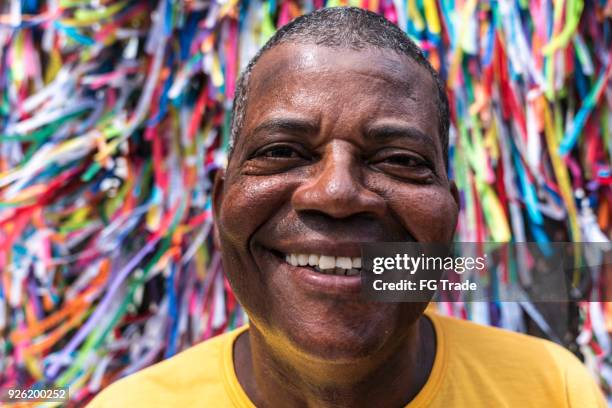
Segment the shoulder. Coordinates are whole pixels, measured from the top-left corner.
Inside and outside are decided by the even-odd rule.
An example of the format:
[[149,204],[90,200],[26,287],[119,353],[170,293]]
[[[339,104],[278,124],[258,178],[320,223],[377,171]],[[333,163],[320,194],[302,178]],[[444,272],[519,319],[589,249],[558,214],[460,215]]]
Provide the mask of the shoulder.
[[569,407],[587,406],[592,407],[608,407],[600,388],[595,381],[593,376],[587,370],[583,363],[574,355],[564,348],[552,342],[542,341],[547,354],[554,362],[563,375],[565,387],[565,396]]
[[[550,341],[536,337],[499,328],[480,324],[465,320],[430,313],[428,315],[432,320],[441,337],[446,343],[451,354],[471,356],[472,352],[484,357],[492,357],[497,363],[506,360],[529,360],[522,363],[538,366],[543,364],[550,365],[560,368],[568,365],[577,363],[581,365],[580,361],[564,347]],[[535,360],[531,359],[537,356],[539,358]]]
[[223,370],[224,358],[224,353],[233,343],[236,337],[247,328],[244,327],[212,338],[194,346],[170,358],[121,379],[107,387],[93,399],[87,408],[101,408],[121,406],[140,407],[150,406],[154,404],[166,406],[183,406],[199,399],[213,400],[224,397],[225,391]]
[[[439,338],[444,344],[448,365],[454,376],[465,376],[471,380],[463,382],[461,387],[469,387],[471,383],[476,387],[485,386],[499,394],[506,393],[523,393],[525,400],[554,401],[559,406],[575,407],[582,406],[604,407],[603,397],[594,379],[577,357],[563,347],[550,341],[506,330],[433,314],[428,314],[440,334]],[[584,401],[589,401],[591,405],[584,405]]]

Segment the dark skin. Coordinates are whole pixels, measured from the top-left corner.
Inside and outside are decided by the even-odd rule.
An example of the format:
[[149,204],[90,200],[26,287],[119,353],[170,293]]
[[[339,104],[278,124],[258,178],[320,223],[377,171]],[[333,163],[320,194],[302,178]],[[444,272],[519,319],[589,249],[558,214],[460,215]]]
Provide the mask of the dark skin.
[[285,262],[285,254],[298,253],[360,257],[360,243],[402,241],[451,242],[456,225],[458,210],[457,188],[446,176],[445,160],[438,130],[435,83],[427,71],[407,57],[382,49],[349,50],[312,45],[282,44],[268,51],[253,69],[244,124],[225,172],[218,173],[213,194],[217,240],[223,254],[224,266],[232,287],[250,317],[250,329],[238,338],[234,347],[234,364],[238,379],[250,399],[260,407],[291,407],[362,406],[401,407],[413,399],[426,382],[435,357],[435,332],[423,313],[426,303],[372,303],[360,298],[359,283],[350,277],[325,275]]

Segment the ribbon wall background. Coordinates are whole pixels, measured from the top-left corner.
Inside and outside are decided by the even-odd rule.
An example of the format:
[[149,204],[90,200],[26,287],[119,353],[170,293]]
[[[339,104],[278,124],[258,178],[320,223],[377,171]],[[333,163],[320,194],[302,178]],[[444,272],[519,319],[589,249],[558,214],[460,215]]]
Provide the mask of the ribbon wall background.
[[[451,105],[451,172],[461,192],[462,207],[457,239],[463,241],[609,242],[612,230],[611,151],[612,89],[610,85],[612,36],[611,1],[548,0],[452,1],[445,0],[245,1],[149,1],[11,0],[0,4],[0,332],[0,387],[70,385],[72,403],[80,405],[113,380],[171,356],[197,342],[244,323],[245,318],[224,277],[218,253],[212,252],[210,188],[213,171],[225,164],[231,104],[239,71],[276,29],[297,16],[323,6],[353,5],[377,11],[398,25],[417,41],[446,81]],[[557,338],[545,316],[533,303],[439,303],[440,312],[524,332],[532,322],[544,334],[578,352],[606,391],[611,379],[609,334],[612,312],[603,301],[604,273],[592,273],[591,301],[573,304],[576,320],[572,338]],[[502,269],[483,278],[500,287],[532,279],[519,253]]]

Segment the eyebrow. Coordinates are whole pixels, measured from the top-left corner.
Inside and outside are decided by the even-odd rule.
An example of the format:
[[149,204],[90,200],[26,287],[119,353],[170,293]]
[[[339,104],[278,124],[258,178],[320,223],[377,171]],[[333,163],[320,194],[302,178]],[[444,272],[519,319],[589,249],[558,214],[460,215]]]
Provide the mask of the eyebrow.
[[[430,145],[435,145],[434,139],[429,135],[414,127],[409,125],[390,123],[382,123],[367,128],[364,132],[364,136],[369,139],[374,139],[379,142],[383,143],[395,139],[401,139],[405,138],[413,140],[419,143]],[[251,135],[256,135],[262,133],[281,133],[295,135],[310,135],[318,133],[319,129],[319,125],[316,121],[299,118],[272,118],[263,122],[255,127]]]
[[397,124],[383,124],[379,125],[375,125],[365,130],[365,136],[368,138],[376,139],[381,142],[388,141],[392,139],[405,138],[413,139],[418,142],[428,144],[435,144],[434,139],[429,135],[412,126]]
[[252,134],[255,135],[259,133],[271,133],[275,132],[292,134],[297,135],[313,134],[319,131],[319,125],[314,121],[298,118],[272,118],[274,119],[267,120],[260,124],[253,130]]

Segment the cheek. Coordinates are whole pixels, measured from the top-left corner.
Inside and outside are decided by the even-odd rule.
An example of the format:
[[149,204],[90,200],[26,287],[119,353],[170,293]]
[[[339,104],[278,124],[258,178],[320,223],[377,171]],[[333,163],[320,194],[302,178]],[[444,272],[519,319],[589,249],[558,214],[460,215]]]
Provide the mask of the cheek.
[[250,238],[256,230],[273,216],[282,207],[283,202],[287,202],[288,190],[284,188],[285,184],[281,176],[254,177],[250,176],[238,176],[238,179],[233,181],[225,192],[218,220],[221,234],[235,246],[247,248]]
[[448,242],[453,239],[458,213],[458,208],[449,190],[441,186],[406,185],[399,188],[392,189],[393,193],[388,196],[389,206],[399,218],[403,226],[410,231],[419,242]]
[[240,302],[251,318],[261,323],[267,321],[269,315],[275,315],[270,310],[271,306],[264,300],[269,298],[269,282],[261,276],[261,272],[255,262],[249,246],[251,238],[260,227],[267,222],[282,208],[284,199],[282,178],[272,177],[245,177],[234,178],[226,188],[217,221],[219,230],[221,249],[225,272],[234,291]]

